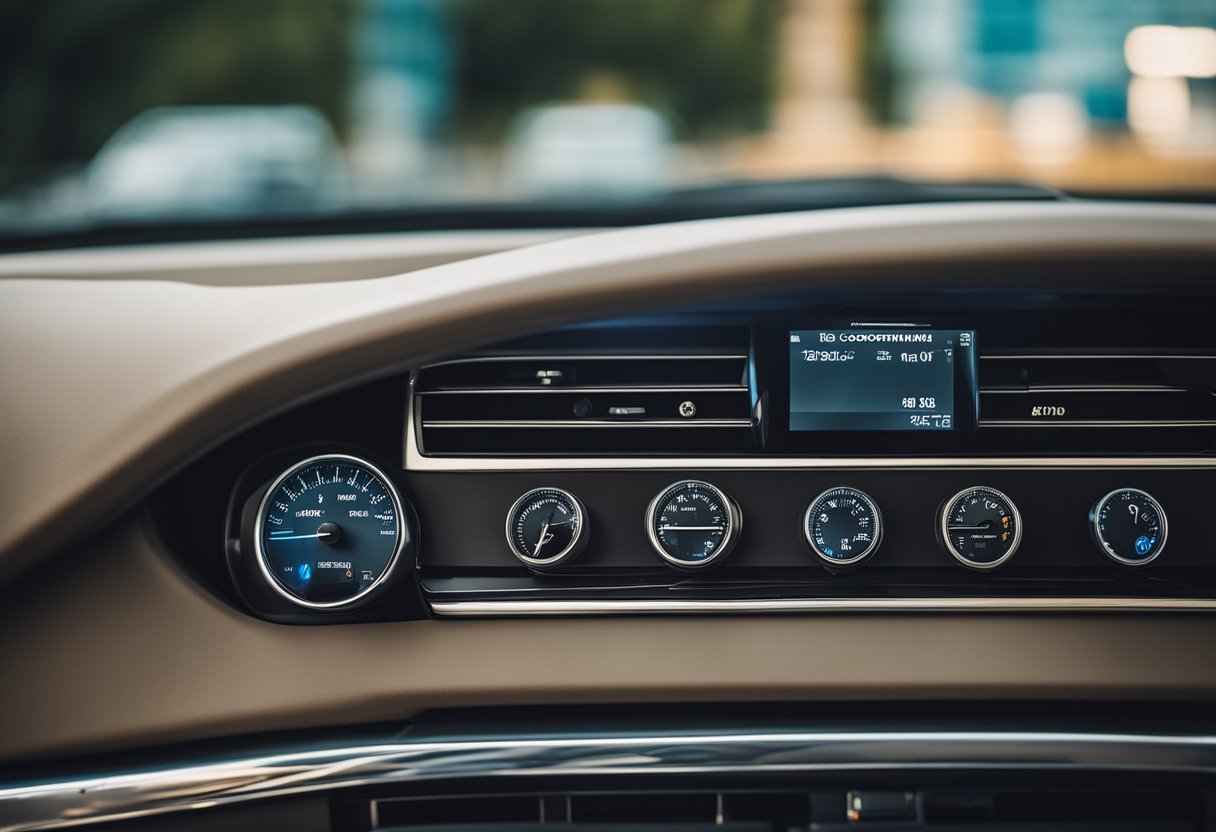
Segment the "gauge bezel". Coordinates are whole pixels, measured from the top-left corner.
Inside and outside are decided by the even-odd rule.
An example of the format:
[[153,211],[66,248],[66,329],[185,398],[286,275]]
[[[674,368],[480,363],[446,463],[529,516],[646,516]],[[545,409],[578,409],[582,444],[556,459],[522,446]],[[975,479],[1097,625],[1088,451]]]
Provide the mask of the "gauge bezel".
[[[508,545],[514,556],[529,568],[542,571],[555,568],[572,560],[582,551],[588,539],[588,514],[582,501],[565,489],[549,486],[531,489],[522,495],[513,503],[506,516],[505,533]],[[555,493],[567,500],[573,508],[578,519],[578,532],[568,545],[554,556],[538,559],[521,552],[517,547],[513,531],[514,521],[519,510],[537,495],[546,492]]]
[[[825,489],[810,501],[803,513],[801,523],[803,540],[811,550],[823,564],[830,567],[843,568],[856,566],[871,556],[878,548],[881,542],[883,533],[883,519],[877,504],[869,494],[855,487],[846,485],[839,485]],[[867,504],[873,513],[875,520],[874,534],[870,545],[859,554],[849,559],[837,559],[826,555],[814,541],[810,526],[813,509],[825,498],[834,492],[849,492]]]
[[[405,521],[402,501],[395,484],[381,468],[363,458],[347,454],[317,454],[293,465],[273,480],[261,498],[253,529],[256,560],[260,571],[268,586],[286,600],[297,606],[312,610],[346,610],[364,603],[385,586],[397,567],[405,544]],[[263,545],[263,534],[267,508],[278,487],[289,478],[304,468],[332,461],[362,466],[381,480],[393,504],[397,531],[395,545],[391,556],[380,576],[366,588],[350,598],[327,602],[308,601],[299,597],[283,586],[269,567],[268,558]]]
[[[939,538],[947,552],[959,563],[969,569],[986,572],[998,568],[1010,559],[1018,550],[1022,537],[1022,519],[1016,503],[1003,492],[990,486],[978,485],[966,487],[957,492],[944,503],[940,511],[939,524]],[[1000,558],[988,564],[980,564],[969,560],[957,550],[951,541],[948,526],[952,508],[962,497],[976,491],[985,491],[1004,501],[1011,511],[1015,525],[1014,538],[1007,552]]]
[[[701,570],[709,568],[717,564],[729,554],[742,527],[742,511],[736,502],[719,487],[704,480],[689,478],[675,481],[660,490],[651,501],[645,513],[644,520],[648,538],[655,552],[670,565],[682,570]],[[713,492],[725,509],[727,518],[727,528],[720,546],[708,557],[699,561],[687,561],[671,555],[665,550],[655,531],[657,511],[661,501],[675,489],[690,485],[701,486]]]
[[[1132,487],[1120,487],[1112,490],[1096,502],[1090,513],[1090,524],[1091,536],[1100,552],[1114,562],[1122,566],[1135,567],[1146,566],[1156,560],[1164,550],[1168,539],[1168,518],[1160,502],[1143,489]],[[1099,526],[1099,514],[1107,502],[1114,496],[1123,492],[1132,492],[1140,495],[1155,506],[1160,521],[1161,533],[1161,541],[1155,553],[1149,558],[1138,560],[1130,560],[1113,553],[1104,539]]]

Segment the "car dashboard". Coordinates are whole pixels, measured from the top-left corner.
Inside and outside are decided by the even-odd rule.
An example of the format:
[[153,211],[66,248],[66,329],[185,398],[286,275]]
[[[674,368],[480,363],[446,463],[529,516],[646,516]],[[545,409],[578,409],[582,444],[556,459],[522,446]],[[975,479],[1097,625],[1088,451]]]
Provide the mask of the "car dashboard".
[[6,281],[4,345],[34,359],[5,377],[7,401],[22,403],[3,442],[11,510],[0,529],[7,570],[0,663],[23,683],[6,691],[0,755],[0,828],[252,828],[291,822],[306,829],[737,828],[1211,829],[1216,820],[1216,565],[1206,513],[1216,484],[1216,332],[1212,328],[1216,217],[1205,207],[1076,204],[908,206],[697,222],[588,235],[393,276],[260,287],[109,278],[78,282],[69,345],[37,325],[62,302],[65,279]]

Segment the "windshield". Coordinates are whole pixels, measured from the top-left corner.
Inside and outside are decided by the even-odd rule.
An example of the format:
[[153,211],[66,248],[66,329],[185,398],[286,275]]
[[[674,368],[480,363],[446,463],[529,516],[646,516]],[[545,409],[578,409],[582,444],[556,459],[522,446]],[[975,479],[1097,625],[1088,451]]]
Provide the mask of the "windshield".
[[1216,193],[1216,5],[1209,0],[347,0],[106,0],[29,0],[0,5],[0,103],[0,232],[42,231],[114,224],[336,216],[473,205],[586,207],[654,202],[730,182],[887,177],[934,183],[1017,182],[1076,192],[1202,194]]

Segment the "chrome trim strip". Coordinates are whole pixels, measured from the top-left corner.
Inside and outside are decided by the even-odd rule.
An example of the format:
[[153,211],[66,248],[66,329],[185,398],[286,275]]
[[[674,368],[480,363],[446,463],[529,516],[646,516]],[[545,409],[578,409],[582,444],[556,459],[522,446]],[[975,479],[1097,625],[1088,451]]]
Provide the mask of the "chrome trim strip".
[[595,386],[564,385],[564,386],[507,387],[492,388],[478,387],[451,389],[422,390],[416,393],[421,396],[474,394],[481,395],[542,393],[546,394],[559,393],[647,393],[680,392],[749,393],[747,385],[683,385]]
[[1120,360],[1185,360],[1194,359],[1207,360],[1216,359],[1216,355],[1206,354],[1157,354],[1146,352],[1133,354],[1127,353],[1114,353],[1110,354],[1088,353],[1066,354],[1068,353],[1038,354],[1031,353],[1017,354],[985,353],[978,357],[982,360],[1024,360],[1037,359],[1060,360],[1078,359],[1089,360],[1109,359]]
[[434,741],[393,738],[345,746],[282,750],[225,760],[0,788],[0,832],[54,829],[359,787],[492,776],[566,777],[706,773],[926,770],[1121,771],[1210,774],[1216,771],[1216,735],[1088,731],[1011,730],[764,730],[756,731],[603,733],[592,736],[508,736]]
[[429,606],[439,616],[463,617],[666,614],[700,614],[930,612],[1086,612],[1109,613],[1138,612],[1216,612],[1216,599],[1118,598],[1088,598],[1084,597],[1030,598],[959,597],[954,598],[842,598],[790,599],[680,599],[575,601],[549,600],[432,601]]
[[526,353],[503,355],[469,356],[430,363],[423,366],[422,370],[448,365],[487,362],[519,361],[524,362],[536,361],[633,360],[747,360],[749,356],[745,354],[708,352],[696,354],[599,354],[594,353],[580,354],[548,354]]
[[978,425],[982,428],[1163,428],[1211,427],[1216,425],[1216,420],[1148,420],[1138,421],[1120,420],[1056,421],[1051,419],[1033,420],[1000,419],[981,420]]
[[723,427],[740,428],[750,428],[752,423],[747,419],[707,419],[615,421],[609,420],[573,419],[571,420],[475,420],[423,421],[423,428],[480,429],[548,428],[719,428]]
[[1000,387],[980,388],[980,394],[995,395],[1009,394],[1026,395],[1042,392],[1059,393],[1123,393],[1134,392],[1157,393],[1203,392],[1212,395],[1211,391],[1202,388],[1159,385],[1095,385],[1091,386],[1075,385],[1027,385],[1019,387]]

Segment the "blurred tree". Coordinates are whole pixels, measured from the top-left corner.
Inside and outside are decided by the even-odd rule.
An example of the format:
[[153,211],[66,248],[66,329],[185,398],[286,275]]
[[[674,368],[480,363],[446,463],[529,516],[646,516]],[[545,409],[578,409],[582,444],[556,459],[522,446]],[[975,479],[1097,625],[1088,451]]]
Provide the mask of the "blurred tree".
[[457,116],[464,128],[491,138],[499,136],[507,123],[524,107],[550,101],[594,97],[593,91],[616,85],[629,97],[673,114],[678,129],[695,136],[764,127],[776,84],[779,32],[785,0],[478,0],[454,0],[454,26],[459,47]]
[[58,163],[88,159],[120,125],[147,108],[164,105],[305,103],[319,108],[339,130],[343,127],[351,64],[349,31],[357,6],[355,0],[23,0],[3,0],[0,9],[0,186],[37,176]]

